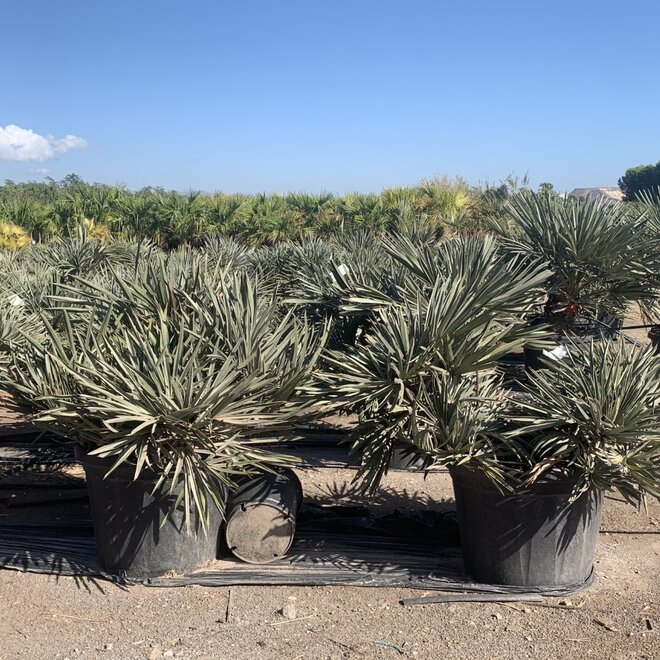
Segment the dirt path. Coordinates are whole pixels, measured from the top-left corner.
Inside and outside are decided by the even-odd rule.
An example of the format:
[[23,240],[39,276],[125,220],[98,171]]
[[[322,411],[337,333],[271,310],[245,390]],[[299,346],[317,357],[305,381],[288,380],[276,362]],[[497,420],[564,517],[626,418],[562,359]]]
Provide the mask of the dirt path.
[[[461,604],[429,605],[405,608],[398,603],[401,598],[422,595],[414,590],[335,587],[258,587],[157,589],[140,586],[125,590],[104,582],[94,583],[0,570],[0,659],[80,658],[137,659],[156,658],[296,659],[343,658],[574,658],[660,658],[660,504],[651,504],[648,515],[634,510],[616,498],[607,499],[597,556],[597,581],[591,589],[572,598],[566,607],[551,599],[545,605]],[[424,480],[421,475],[399,472],[390,474],[384,484],[383,496],[372,505],[382,510],[420,505],[444,509],[453,504],[450,480],[443,473]],[[319,470],[303,474],[305,496],[331,501],[342,499],[352,472],[345,470]]]

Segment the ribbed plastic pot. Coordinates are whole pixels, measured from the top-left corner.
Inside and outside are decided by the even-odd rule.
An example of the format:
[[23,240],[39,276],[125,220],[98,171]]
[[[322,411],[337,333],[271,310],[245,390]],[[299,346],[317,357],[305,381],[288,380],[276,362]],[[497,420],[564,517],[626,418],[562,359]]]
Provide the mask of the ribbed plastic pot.
[[217,557],[219,528],[222,522],[222,514],[215,506],[211,506],[208,528],[205,532],[194,513],[187,528],[182,506],[169,513],[178,492],[169,496],[155,497],[151,494],[156,480],[155,475],[144,473],[137,480],[133,480],[134,466],[121,466],[105,477],[113,464],[112,460],[88,455],[77,449],[77,457],[85,471],[98,557],[101,567],[109,573],[135,579],[141,579],[173,573],[186,574],[209,563]]
[[227,546],[236,557],[249,563],[269,563],[285,555],[292,543],[295,535],[297,516],[302,503],[302,487],[296,474],[287,468],[274,473],[265,473],[240,485],[229,500],[226,517],[225,538]]
[[578,589],[586,584],[592,574],[594,554],[600,525],[603,495],[601,491],[593,489],[571,503],[570,495],[574,480],[549,476],[522,492],[513,494],[502,494],[479,472],[463,468],[453,468],[451,472],[457,506],[462,553],[466,572],[476,581],[492,584],[555,588]]

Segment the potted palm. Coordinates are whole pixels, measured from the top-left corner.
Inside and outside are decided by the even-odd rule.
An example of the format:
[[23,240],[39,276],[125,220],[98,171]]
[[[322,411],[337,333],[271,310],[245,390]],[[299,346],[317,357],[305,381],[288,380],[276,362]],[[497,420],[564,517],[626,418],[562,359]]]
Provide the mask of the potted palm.
[[[480,405],[471,410],[478,397],[491,390],[498,375],[498,361],[509,352],[521,348],[530,337],[538,337],[538,330],[527,327],[526,318],[543,289],[548,273],[541,264],[509,259],[502,255],[494,238],[457,237],[422,245],[401,236],[387,243],[387,250],[403,270],[396,292],[391,298],[366,287],[355,292],[345,303],[349,309],[359,309],[361,302],[374,313],[374,321],[364,341],[342,352],[328,351],[324,357],[325,368],[318,375],[319,398],[341,411],[357,414],[360,421],[353,433],[353,450],[359,455],[362,466],[358,473],[366,492],[374,492],[397,452],[418,453],[428,463],[452,455],[454,443],[475,441],[469,455],[481,455],[480,442],[489,442],[487,435],[472,425],[474,416],[490,413]],[[444,407],[446,415],[440,435],[435,436],[428,420],[433,411],[433,401]]]
[[246,276],[204,272],[202,260],[155,256],[131,278],[126,275],[77,283],[49,301],[62,323],[55,327],[46,312],[41,316],[45,339],[35,339],[13,351],[3,383],[32,413],[34,423],[60,435],[64,441],[75,444],[87,476],[91,509],[100,563],[106,571],[131,577],[145,577],[173,571],[183,574],[216,557],[218,529],[227,495],[241,478],[272,470],[292,460],[269,446],[290,434],[294,423],[313,414],[309,400],[301,394],[325,337],[291,314],[282,316],[274,299],[258,295],[255,283]]
[[496,365],[501,355],[529,341],[525,315],[534,304],[547,274],[542,270],[511,270],[511,263],[503,260],[488,239],[453,239],[440,245],[442,266],[429,293],[412,297],[411,292],[433,271],[433,250],[413,257],[413,246],[406,244],[401,256],[417,268],[399,302],[381,308],[368,340],[341,355],[331,353],[325,358],[330,367],[318,377],[327,399],[360,414],[360,422],[353,434],[353,447],[362,459],[358,474],[366,491],[374,493],[390,464],[391,453],[402,444],[423,457],[427,470],[448,466],[454,482],[465,565],[475,579],[488,582],[570,590],[584,585],[591,573],[603,490],[618,488],[633,503],[659,494],[660,460],[658,421],[655,409],[660,391],[657,360],[649,354],[629,349],[621,342],[581,346],[571,344],[568,361],[551,363],[547,372],[539,372],[515,397],[505,389]]
[[486,582],[534,587],[577,589],[590,581],[604,492],[616,490],[629,502],[639,507],[648,496],[660,498],[660,428],[657,410],[660,393],[660,362],[651,352],[629,347],[623,343],[601,342],[582,346],[570,342],[568,359],[548,363],[547,368],[533,373],[522,394],[501,410],[501,427],[491,434],[494,447],[515,449],[516,461],[508,463],[509,479],[504,488],[474,461],[453,465],[452,473],[459,516],[463,554],[466,568],[475,579]]
[[[547,281],[546,294],[532,318],[532,323],[549,325],[558,341],[567,334],[610,336],[618,331],[627,308],[631,302],[646,303],[655,298],[660,259],[659,243],[654,237],[647,214],[631,212],[624,204],[590,198],[586,200],[564,199],[558,196],[524,191],[511,198],[506,205],[507,221],[491,223],[491,227],[502,239],[506,250],[513,256],[531,259],[543,259],[553,273]],[[540,347],[530,345],[526,352],[527,364],[532,367],[539,366]]]

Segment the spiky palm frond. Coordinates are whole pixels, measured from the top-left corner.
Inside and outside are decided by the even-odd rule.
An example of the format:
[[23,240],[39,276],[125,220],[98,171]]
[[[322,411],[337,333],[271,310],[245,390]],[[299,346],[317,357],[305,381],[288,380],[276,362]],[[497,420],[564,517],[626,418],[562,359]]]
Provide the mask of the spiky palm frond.
[[632,213],[643,215],[647,220],[646,227],[647,233],[645,247],[649,264],[653,270],[655,277],[649,288],[653,291],[653,296],[638,300],[644,322],[656,324],[660,321],[660,283],[658,279],[660,275],[660,264],[657,260],[657,247],[660,240],[660,189],[653,191],[649,190],[643,191],[638,195],[639,202],[627,205],[634,207]]
[[419,243],[404,235],[396,235],[383,240],[383,247],[398,268],[396,298],[414,304],[419,299],[428,301],[428,307],[441,306],[441,313],[446,321],[453,319],[454,327],[504,322],[518,326],[522,324],[525,316],[544,296],[545,283],[551,274],[540,259],[511,258],[501,252],[499,243],[492,237],[455,236],[435,242]]
[[216,194],[211,197],[205,199],[205,209],[210,230],[224,236],[229,236],[238,230],[238,213],[246,198],[242,195],[236,195]]
[[15,294],[0,298],[0,364],[5,363],[9,360],[12,352],[26,343],[26,335],[34,341],[43,341],[43,331],[38,317],[25,308],[24,300]]
[[0,275],[6,297],[17,296],[22,302],[29,313],[37,313],[41,310],[47,299],[57,288],[61,281],[61,277],[55,268],[42,261],[39,257],[40,247],[34,246],[15,252],[13,259],[5,259],[0,262]]
[[140,240],[149,237],[156,240],[159,236],[159,214],[156,199],[153,195],[143,194],[128,194],[124,193],[117,199],[116,217],[113,222],[113,229],[119,233],[123,238]]
[[75,277],[87,277],[106,267],[131,262],[131,251],[125,243],[112,241],[108,244],[89,238],[89,228],[82,224],[77,227],[75,236],[67,238],[61,238],[51,242],[42,248],[34,252],[35,256],[44,264],[57,272],[61,279],[65,281]]
[[390,226],[390,216],[382,201],[378,195],[352,193],[336,199],[336,212],[343,220],[346,226],[351,227],[359,227],[370,230],[378,234],[382,233]]
[[352,230],[343,233],[335,240],[328,242],[311,240],[286,248],[289,259],[278,268],[280,280],[279,290],[286,305],[292,305],[310,318],[332,321],[334,328],[331,335],[331,342],[336,346],[353,343],[358,335],[363,333],[370,322],[371,308],[390,303],[394,292],[390,267],[391,261],[381,246],[378,238],[367,230]]
[[297,290],[300,276],[326,277],[330,262],[334,259],[335,252],[330,244],[315,238],[307,238],[297,242],[280,243],[272,246],[264,246],[254,251],[251,256],[249,270],[258,276],[263,286],[280,296],[289,296],[293,290]]
[[254,248],[236,239],[223,236],[216,234],[212,234],[204,239],[202,250],[204,254],[213,266],[228,267],[234,270],[238,270],[246,268],[251,264]]

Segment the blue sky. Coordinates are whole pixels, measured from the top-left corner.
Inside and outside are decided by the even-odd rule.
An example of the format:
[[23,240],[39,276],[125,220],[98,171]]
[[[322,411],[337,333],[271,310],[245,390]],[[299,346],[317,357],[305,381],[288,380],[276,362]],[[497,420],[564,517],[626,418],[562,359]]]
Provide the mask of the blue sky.
[[2,5],[0,132],[0,180],[38,179],[48,173],[58,180],[73,171],[89,181],[212,191],[377,191],[388,186],[412,184],[437,175],[462,176],[471,183],[498,182],[510,173],[529,174],[533,185],[549,180],[561,191],[580,186],[613,185],[628,167],[660,160],[660,71],[658,51],[660,4],[655,0],[623,2],[567,1],[323,0],[255,1],[51,0],[10,0]]

